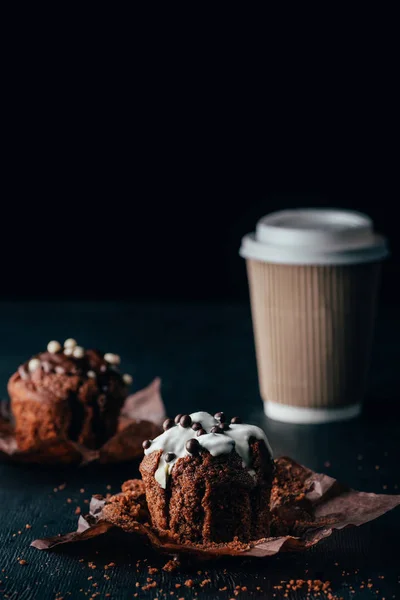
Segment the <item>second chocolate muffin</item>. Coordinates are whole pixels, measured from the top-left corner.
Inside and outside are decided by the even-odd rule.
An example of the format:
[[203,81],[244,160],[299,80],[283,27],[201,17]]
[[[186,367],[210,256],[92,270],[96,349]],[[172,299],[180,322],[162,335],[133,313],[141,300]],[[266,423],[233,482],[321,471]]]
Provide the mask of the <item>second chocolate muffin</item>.
[[23,451],[35,450],[44,443],[59,439],[71,440],[94,449],[103,445],[117,430],[119,414],[127,393],[127,386],[133,381],[130,376],[121,374],[118,367],[120,360],[118,355],[110,353],[105,354],[97,350],[86,350],[78,345],[73,338],[65,341],[64,348],[56,340],[49,343],[46,352],[40,353],[19,367],[18,371],[9,379],[8,390],[11,400],[11,409],[14,417],[16,437],[19,449]]
[[223,413],[217,413],[215,417],[205,412],[198,412],[190,415],[178,415],[174,420],[168,419],[164,424],[165,432],[154,440],[144,442],[145,456],[140,466],[153,527],[161,534],[168,534],[181,543],[185,542],[206,544],[212,542],[229,542],[235,539],[244,542],[270,536],[270,517],[269,504],[273,472],[272,455],[264,432],[258,427],[242,424],[238,418],[233,418],[230,425],[225,424]]

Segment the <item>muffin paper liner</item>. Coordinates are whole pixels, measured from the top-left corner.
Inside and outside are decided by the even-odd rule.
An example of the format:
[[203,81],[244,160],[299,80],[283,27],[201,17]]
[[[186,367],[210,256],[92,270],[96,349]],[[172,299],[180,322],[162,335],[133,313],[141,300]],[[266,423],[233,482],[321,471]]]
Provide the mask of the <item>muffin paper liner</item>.
[[195,559],[209,559],[226,556],[257,557],[268,557],[284,551],[301,551],[315,545],[332,534],[335,529],[361,525],[377,518],[400,504],[400,495],[380,495],[356,491],[341,484],[327,475],[316,473],[286,457],[275,460],[276,472],[271,494],[272,530],[274,537],[255,540],[248,543],[234,542],[215,544],[180,544],[169,537],[162,536],[152,529],[145,499],[143,482],[139,479],[125,482],[122,493],[105,498],[97,495],[92,497],[89,515],[79,517],[78,531],[63,535],[35,540],[31,545],[40,550],[49,550],[102,536],[112,537],[125,531],[125,541],[129,544],[146,541],[159,552],[184,558],[184,554]]
[[165,410],[160,391],[161,380],[157,377],[149,386],[127,397],[119,417],[118,431],[101,448],[94,450],[69,440],[61,439],[52,440],[31,451],[19,451],[15,435],[13,421],[8,402],[3,401],[0,406],[0,460],[11,462],[47,464],[69,464],[76,463],[84,465],[94,462],[105,463],[113,463],[131,460],[143,455],[142,442],[146,439],[151,439],[157,436],[162,430],[161,424],[165,418]]

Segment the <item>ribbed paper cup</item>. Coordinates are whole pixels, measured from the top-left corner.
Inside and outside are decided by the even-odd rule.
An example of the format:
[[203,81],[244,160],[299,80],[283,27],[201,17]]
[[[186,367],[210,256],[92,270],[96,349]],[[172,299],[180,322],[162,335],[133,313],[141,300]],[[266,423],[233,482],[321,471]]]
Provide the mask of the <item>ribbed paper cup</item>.
[[[265,414],[274,419],[289,422],[320,422],[338,420],[354,417],[360,413],[366,385],[373,335],[373,329],[381,260],[387,255],[385,239],[372,233],[372,225],[367,216],[345,211],[304,210],[279,212],[263,219],[258,225],[256,235],[244,238],[240,254],[246,257],[261,396],[265,403]],[[357,230],[364,228],[364,234]]]

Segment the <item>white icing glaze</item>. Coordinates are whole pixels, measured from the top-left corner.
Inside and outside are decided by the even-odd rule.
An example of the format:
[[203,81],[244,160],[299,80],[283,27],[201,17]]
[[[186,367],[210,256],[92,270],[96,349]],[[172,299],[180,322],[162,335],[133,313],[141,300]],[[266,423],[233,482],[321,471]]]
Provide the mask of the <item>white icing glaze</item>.
[[[272,456],[272,452],[264,432],[260,428],[253,425],[241,424],[230,424],[228,429],[223,434],[215,433],[210,433],[211,428],[220,423],[210,413],[200,411],[190,415],[192,423],[199,422],[207,433],[197,438],[196,432],[191,427],[185,428],[180,425],[174,426],[153,440],[150,447],[144,451],[146,456],[156,451],[163,450],[155,475],[156,480],[165,490],[168,477],[178,459],[189,455],[186,449],[186,442],[191,439],[196,439],[202,447],[208,450],[212,456],[229,453],[234,450],[242,458],[243,464],[246,468],[250,467],[251,458],[250,454],[249,439],[253,437],[258,440],[263,440]],[[176,457],[168,463],[165,458],[166,453],[173,453]],[[249,469],[250,474],[254,475],[254,471]]]

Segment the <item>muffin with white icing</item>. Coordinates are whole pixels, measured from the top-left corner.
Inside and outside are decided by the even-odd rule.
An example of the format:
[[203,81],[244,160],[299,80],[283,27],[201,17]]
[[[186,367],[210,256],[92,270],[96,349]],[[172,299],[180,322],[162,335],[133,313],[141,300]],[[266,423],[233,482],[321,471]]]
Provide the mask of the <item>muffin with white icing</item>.
[[264,432],[256,426],[243,424],[239,418],[235,416],[228,425],[222,412],[213,416],[205,412],[197,412],[190,415],[179,415],[173,420],[168,418],[164,423],[164,433],[152,441],[144,441],[145,456],[140,466],[153,528],[161,535],[168,535],[180,543],[204,544],[237,541],[245,542],[270,536],[270,517],[269,504],[273,471],[272,453]]

